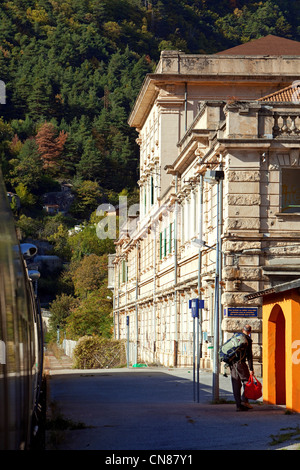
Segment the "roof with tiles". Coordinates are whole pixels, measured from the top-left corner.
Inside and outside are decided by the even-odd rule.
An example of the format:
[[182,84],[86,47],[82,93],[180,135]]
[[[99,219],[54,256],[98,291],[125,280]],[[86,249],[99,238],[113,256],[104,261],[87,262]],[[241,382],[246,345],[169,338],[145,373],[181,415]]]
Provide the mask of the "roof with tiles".
[[299,104],[300,102],[300,81],[296,82],[289,86],[285,88],[263,97],[259,98],[258,101],[273,102],[278,102],[282,103],[285,102]]
[[287,56],[300,55],[300,42],[272,35],[268,35],[266,36],[229,49],[219,52],[218,55],[240,55],[247,56],[256,55],[254,56],[261,55],[280,56],[285,55]]

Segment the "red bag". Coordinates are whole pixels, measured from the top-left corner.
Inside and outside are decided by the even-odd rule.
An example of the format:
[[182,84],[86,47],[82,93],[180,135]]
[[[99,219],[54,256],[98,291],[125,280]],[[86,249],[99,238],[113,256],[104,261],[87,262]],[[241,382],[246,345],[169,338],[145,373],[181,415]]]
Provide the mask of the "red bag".
[[255,376],[251,375],[250,375],[249,379],[246,385],[245,384],[244,396],[248,399],[256,400],[260,398],[262,395],[262,384],[257,380]]

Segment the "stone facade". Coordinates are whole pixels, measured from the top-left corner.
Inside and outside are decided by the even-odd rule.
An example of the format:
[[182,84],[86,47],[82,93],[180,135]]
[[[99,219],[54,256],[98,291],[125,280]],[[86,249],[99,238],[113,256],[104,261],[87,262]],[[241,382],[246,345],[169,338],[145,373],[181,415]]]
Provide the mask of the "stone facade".
[[[128,123],[137,129],[140,148],[140,195],[139,218],[132,217],[121,229],[114,260],[114,303],[115,337],[130,339],[130,363],[145,362],[169,366],[190,366],[193,360],[193,321],[189,307],[189,300],[198,296],[205,301],[200,317],[201,367],[211,368],[214,331],[215,282],[217,234],[219,228],[221,248],[220,296],[221,306],[220,342],[249,322],[252,326],[256,372],[260,374],[261,358],[261,302],[259,298],[246,303],[245,295],[297,277],[300,272],[300,189],[299,142],[300,124],[300,105],[298,101],[282,102],[272,101],[268,96],[293,84],[300,70],[300,56],[232,56],[228,55],[196,56],[173,51],[164,51],[156,72],[147,76]],[[258,315],[252,318],[225,315],[231,307],[258,307]],[[224,171],[224,181],[212,185],[207,176],[212,169]],[[221,216],[218,225],[218,209]]]

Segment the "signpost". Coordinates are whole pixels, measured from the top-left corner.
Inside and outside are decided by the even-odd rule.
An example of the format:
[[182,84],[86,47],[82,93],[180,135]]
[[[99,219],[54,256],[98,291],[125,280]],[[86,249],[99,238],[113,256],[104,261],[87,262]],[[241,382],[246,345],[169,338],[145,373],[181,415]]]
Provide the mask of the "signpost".
[[[196,298],[189,300],[189,308],[191,312],[193,320],[193,393],[194,401],[196,401],[196,376],[195,372],[196,346],[197,344],[197,401],[199,404],[199,370],[200,366],[199,347],[199,310],[204,308],[204,300]],[[195,328],[195,322],[197,322],[197,328]]]

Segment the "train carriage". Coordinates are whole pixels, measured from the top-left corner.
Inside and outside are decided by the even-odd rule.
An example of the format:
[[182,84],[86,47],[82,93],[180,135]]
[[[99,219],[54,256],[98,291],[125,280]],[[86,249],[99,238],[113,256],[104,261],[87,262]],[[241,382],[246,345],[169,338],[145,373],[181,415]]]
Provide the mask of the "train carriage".
[[6,190],[0,174],[0,450],[10,450],[29,449],[36,424],[37,409],[42,380],[43,354],[43,346],[41,314],[34,290],[33,282],[30,278],[26,263],[26,258],[36,253],[34,245],[20,245],[17,237],[12,214],[6,195]]

